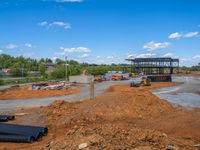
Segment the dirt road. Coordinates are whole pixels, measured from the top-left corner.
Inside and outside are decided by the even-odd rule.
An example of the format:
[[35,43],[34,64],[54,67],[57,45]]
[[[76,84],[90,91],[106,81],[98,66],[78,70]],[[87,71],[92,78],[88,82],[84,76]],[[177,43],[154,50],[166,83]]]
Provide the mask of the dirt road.
[[20,112],[28,112],[29,114],[18,118],[13,123],[37,125],[44,125],[49,127],[49,134],[40,141],[32,144],[25,144],[3,143],[0,144],[0,149],[27,149],[31,150],[40,149],[49,149],[58,150],[62,149],[71,150],[76,150],[81,143],[85,143],[87,149],[95,150],[96,149],[133,149],[138,150],[143,149],[148,150],[172,148],[175,149],[186,150],[195,149],[192,145],[200,143],[200,110],[196,109],[191,110],[187,110],[180,107],[174,108],[169,102],[160,99],[151,93],[149,90],[153,88],[157,88],[176,85],[176,83],[160,83],[158,84],[154,84],[150,87],[130,88],[129,85],[116,85],[111,87],[103,94],[94,98],[93,100],[87,100],[82,102],[70,103],[62,101],[57,101],[47,107],[30,110],[24,110]]

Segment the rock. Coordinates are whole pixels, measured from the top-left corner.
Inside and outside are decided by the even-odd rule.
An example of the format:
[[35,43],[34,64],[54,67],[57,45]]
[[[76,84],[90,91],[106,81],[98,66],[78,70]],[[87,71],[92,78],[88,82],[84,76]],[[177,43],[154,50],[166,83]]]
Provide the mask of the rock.
[[90,145],[94,145],[100,143],[103,139],[100,135],[96,134],[94,134],[88,137],[88,138]]
[[199,147],[200,149],[200,144],[197,144],[192,146],[196,147]]
[[23,116],[28,115],[28,113],[16,113],[15,116]]
[[83,143],[79,144],[78,148],[81,149],[87,148],[88,146],[88,144],[86,143]]
[[168,137],[167,134],[163,133],[162,136],[166,138]]
[[178,148],[176,146],[172,145],[167,145],[166,148],[166,150],[178,150]]

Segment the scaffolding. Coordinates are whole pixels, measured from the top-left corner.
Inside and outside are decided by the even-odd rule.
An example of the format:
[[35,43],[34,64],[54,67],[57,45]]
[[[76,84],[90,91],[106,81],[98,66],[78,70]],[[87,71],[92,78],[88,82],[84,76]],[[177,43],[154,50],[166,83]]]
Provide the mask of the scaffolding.
[[131,68],[131,72],[140,74],[141,73],[145,75],[170,75],[174,73],[174,69],[177,69],[178,71],[179,65],[179,59],[174,59],[169,57],[165,58],[167,57],[163,58],[130,58],[126,59],[126,60],[131,62],[131,66],[130,66],[126,68]]

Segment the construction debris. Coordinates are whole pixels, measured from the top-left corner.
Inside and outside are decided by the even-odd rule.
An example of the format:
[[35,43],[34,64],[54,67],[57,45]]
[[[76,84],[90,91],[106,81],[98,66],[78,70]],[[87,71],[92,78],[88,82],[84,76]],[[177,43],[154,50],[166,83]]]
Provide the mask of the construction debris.
[[41,83],[39,84],[32,84],[32,90],[40,90],[49,85],[45,83]]
[[40,84],[32,84],[32,90],[65,90],[69,88],[70,86],[70,84],[67,84],[63,83],[50,85],[46,83],[42,83]]
[[22,99],[39,98],[43,98],[55,96],[63,96],[78,93],[78,86],[76,85],[71,84],[63,82],[48,82],[46,83],[41,83],[29,85],[20,86],[20,87],[13,88],[6,90],[1,93],[0,94],[0,100],[11,100]]

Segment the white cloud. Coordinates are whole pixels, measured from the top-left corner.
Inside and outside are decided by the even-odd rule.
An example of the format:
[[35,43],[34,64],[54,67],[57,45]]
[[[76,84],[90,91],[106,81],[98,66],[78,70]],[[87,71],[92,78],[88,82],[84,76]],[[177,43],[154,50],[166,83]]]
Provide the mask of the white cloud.
[[71,2],[71,3],[76,2],[83,2],[83,0],[42,0],[45,1],[51,1],[60,3],[64,3]]
[[53,57],[54,58],[52,58],[54,62],[55,60],[59,58],[57,57]]
[[5,47],[8,49],[14,49],[18,47],[17,45],[13,44],[9,44]]
[[174,32],[176,33],[173,33],[170,35],[169,36],[170,39],[175,39],[186,38],[190,38],[198,36],[199,32],[190,32],[183,34],[182,34],[178,32]]
[[143,45],[143,49],[148,49],[146,50],[151,51],[159,49],[163,49],[168,47],[172,44],[168,42],[156,43],[154,41],[150,41],[152,42],[149,42]]
[[192,58],[196,59],[200,59],[200,55],[197,55]]
[[55,52],[54,55],[57,56],[65,56],[67,54],[64,52]]
[[71,25],[68,23],[63,22],[59,21],[57,22],[53,22],[49,24],[49,26],[53,26],[64,27],[62,28],[67,29],[71,28]]
[[83,58],[89,57],[89,54],[84,54],[79,57]]
[[145,54],[140,54],[135,57],[138,58],[149,58],[157,56],[155,55],[157,54],[149,53],[143,53]]
[[48,27],[48,28],[53,27],[64,27],[62,28],[67,29],[71,28],[71,25],[68,23],[60,21],[57,21],[49,23],[46,21],[45,21],[38,23],[39,26]]
[[128,53],[127,58],[132,59],[137,57],[137,54],[129,54]]
[[44,21],[37,24],[40,26],[48,26],[48,22],[47,21]]
[[171,39],[178,39],[182,37],[183,35],[177,32],[170,34],[169,37]]
[[82,2],[84,0],[55,0],[55,2],[62,2],[60,3],[69,2]]
[[26,43],[23,45],[29,48],[33,47],[32,46],[32,44],[28,43]]
[[35,53],[33,52],[26,52],[22,54],[24,57],[31,57],[35,55]]
[[181,57],[180,62],[186,62],[190,60],[191,59],[186,58],[182,58]]
[[100,64],[104,64],[105,62],[105,60],[103,59],[100,59],[96,60],[96,63]]
[[154,57],[157,55],[153,53],[144,53],[142,54],[131,54],[126,57],[130,59],[139,58],[149,58]]
[[3,53],[3,50],[0,50],[0,53]]
[[175,55],[171,53],[167,53],[162,56],[164,57],[173,57]]
[[101,58],[101,56],[96,56],[96,58]]
[[113,59],[115,57],[113,56],[108,56],[105,58],[109,59]]
[[187,33],[182,37],[186,38],[190,38],[195,37],[200,33],[198,32],[190,32],[188,33]]
[[90,53],[91,51],[89,48],[83,47],[72,48],[68,48],[60,47],[60,48],[63,52],[74,53]]

